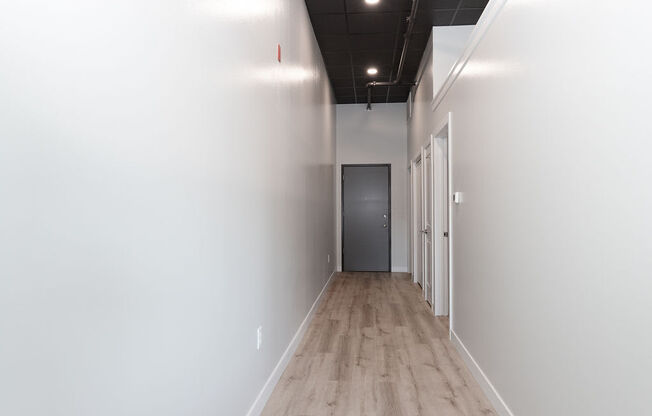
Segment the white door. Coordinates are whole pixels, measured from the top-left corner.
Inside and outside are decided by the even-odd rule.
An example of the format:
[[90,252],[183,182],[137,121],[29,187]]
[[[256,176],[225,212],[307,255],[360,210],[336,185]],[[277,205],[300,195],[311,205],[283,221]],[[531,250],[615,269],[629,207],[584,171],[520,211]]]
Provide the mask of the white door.
[[435,139],[433,145],[434,177],[434,213],[433,236],[435,263],[435,314],[439,316],[447,316],[449,312],[449,281],[450,277],[449,268],[449,199],[448,141],[448,137],[444,136]]
[[412,226],[413,244],[413,265],[414,281],[423,287],[423,272],[422,237],[422,189],[422,164],[420,158],[413,162],[411,171],[412,173],[412,182],[413,186],[412,193],[412,218],[413,222]]
[[429,302],[432,308],[434,304],[433,275],[433,254],[432,225],[433,201],[432,196],[433,164],[433,160],[431,152],[432,147],[430,144],[423,152],[422,176],[423,176],[422,198],[423,212],[422,227],[423,241],[422,248],[424,285],[423,286],[425,300]]

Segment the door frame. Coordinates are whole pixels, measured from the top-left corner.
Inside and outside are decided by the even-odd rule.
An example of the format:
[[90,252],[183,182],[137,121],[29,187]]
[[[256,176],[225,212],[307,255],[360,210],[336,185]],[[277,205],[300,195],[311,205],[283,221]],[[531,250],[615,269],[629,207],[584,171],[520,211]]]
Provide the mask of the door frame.
[[418,222],[422,215],[417,215],[417,210],[416,197],[417,193],[421,193],[421,189],[417,189],[417,183],[415,176],[417,173],[417,164],[421,163],[421,168],[418,174],[422,174],[423,165],[422,160],[422,154],[420,150],[416,157],[411,160],[410,165],[410,170],[411,174],[410,179],[410,206],[411,222],[410,224],[412,248],[411,253],[411,269],[414,284],[418,283],[417,273],[418,259],[417,251],[422,251],[421,234],[418,226]]
[[[426,224],[427,211],[426,168],[430,171],[431,184],[429,196],[431,206],[430,217],[431,229],[433,224],[434,210],[434,160],[433,151],[434,142],[431,136],[419,150],[416,156],[410,163],[411,174],[410,179],[410,204],[411,222],[410,226],[412,247],[411,253],[411,259],[413,278],[413,283],[419,283],[416,273],[417,267],[420,266],[422,283],[421,288],[423,299],[429,303],[431,311],[435,312],[435,283],[434,275],[435,261],[434,240],[431,240],[431,249],[429,253],[425,246],[425,236],[419,226],[419,220],[422,226]],[[429,278],[426,274],[428,270],[426,266],[429,257],[430,259]],[[417,186],[416,175],[420,175],[420,187]],[[417,204],[416,197],[419,193],[420,204]],[[427,279],[431,282],[429,290],[426,283]],[[415,169],[419,163],[421,169]]]
[[341,259],[342,271],[345,272],[344,265],[345,264],[344,257],[345,248],[344,243],[345,234],[344,233],[344,185],[344,167],[388,167],[388,216],[387,220],[389,236],[388,237],[389,241],[388,252],[388,266],[390,274],[392,270],[392,210],[391,187],[391,164],[387,163],[383,164],[376,163],[374,164],[341,164],[340,174],[341,172],[340,201],[341,199],[340,215]]
[[[429,221],[431,227],[430,232],[430,253],[426,247],[426,241],[429,236],[425,233],[421,235],[422,241],[422,267],[424,283],[423,292],[424,299],[430,304],[430,309],[435,313],[435,304],[436,300],[435,291],[436,286],[435,275],[436,265],[434,231],[435,207],[435,195],[434,191],[435,177],[435,144],[432,135],[421,148],[421,155],[422,171],[421,169],[422,193],[422,223],[424,228]],[[426,178],[427,176],[427,170],[430,176],[430,189],[428,190]],[[430,282],[429,292],[426,281]],[[428,202],[430,205],[430,212],[428,212]],[[426,267],[429,259],[430,267]],[[430,217],[428,222],[428,215]]]
[[[450,323],[449,327],[452,331],[453,325],[453,290],[454,286],[453,275],[453,243],[454,239],[453,226],[453,202],[452,157],[452,113],[449,112],[439,123],[431,136],[432,152],[438,147],[437,141],[446,140],[447,148],[446,154],[447,204],[445,208],[448,212],[447,219],[448,239],[444,244],[448,244],[448,268],[447,273],[443,273],[440,269],[440,261],[434,268],[435,274],[434,278],[435,300],[435,315],[440,316],[449,316]],[[442,246],[441,241],[445,241],[443,235],[437,235],[440,250],[437,249],[433,240],[433,257],[437,260],[437,255],[441,255]],[[443,223],[437,219],[440,213],[433,208],[433,223],[443,228]],[[438,180],[433,178],[433,207],[436,199],[434,183]],[[434,153],[433,155],[433,165],[434,163]]]

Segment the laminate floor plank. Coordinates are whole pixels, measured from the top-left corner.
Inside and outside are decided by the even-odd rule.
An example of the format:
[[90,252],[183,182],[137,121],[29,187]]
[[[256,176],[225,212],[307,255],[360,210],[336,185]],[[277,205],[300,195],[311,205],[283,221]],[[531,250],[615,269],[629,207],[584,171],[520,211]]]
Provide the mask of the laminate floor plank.
[[334,279],[297,350],[278,383],[263,412],[263,416],[494,416],[495,412],[448,338],[448,319],[434,317],[428,305],[421,296],[421,290],[405,273],[339,273]]

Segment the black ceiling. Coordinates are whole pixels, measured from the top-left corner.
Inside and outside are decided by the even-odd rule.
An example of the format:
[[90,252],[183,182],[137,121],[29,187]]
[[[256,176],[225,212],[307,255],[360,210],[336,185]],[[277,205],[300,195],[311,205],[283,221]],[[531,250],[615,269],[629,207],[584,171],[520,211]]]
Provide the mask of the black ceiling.
[[[376,5],[369,5],[363,0],[305,0],[314,29],[338,103],[366,103],[367,98],[366,83],[373,80],[388,81],[393,78],[397,70],[403,44],[403,35],[407,27],[407,18],[410,13],[412,0],[380,0]],[[465,25],[475,25],[489,0],[420,0],[415,26],[414,33],[411,39],[402,81],[414,81],[432,26]],[[409,87],[374,87],[373,92],[373,102],[406,102],[409,92]],[[379,74],[373,77],[366,74],[366,69],[371,66],[378,68]]]

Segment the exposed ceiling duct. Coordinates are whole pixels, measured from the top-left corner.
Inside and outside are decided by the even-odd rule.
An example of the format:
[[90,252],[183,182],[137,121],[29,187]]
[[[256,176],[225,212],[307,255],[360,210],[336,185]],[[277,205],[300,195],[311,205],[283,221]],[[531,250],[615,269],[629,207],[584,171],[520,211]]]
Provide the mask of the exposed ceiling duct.
[[[486,7],[488,0],[419,0],[415,18],[409,19],[410,15],[414,16],[412,0],[381,0],[371,5],[364,0],[305,0],[333,90],[334,95],[338,104],[356,104],[369,102],[367,84],[373,81],[392,81],[396,78],[402,82],[389,86],[376,85],[372,90],[371,103],[406,103],[412,87],[408,83],[416,80],[422,57],[432,33],[432,27],[475,25]],[[403,46],[409,24],[413,27],[409,36],[409,46],[406,51]],[[396,77],[400,59],[403,55],[401,78]]]
[[414,27],[418,8],[419,0],[412,0],[412,5],[410,14],[408,18],[408,26],[404,35],[404,41],[398,68],[396,76],[394,80],[385,82],[373,81],[367,83],[367,109],[369,112],[372,108],[371,101],[372,103],[372,89],[376,86],[388,86],[388,87],[400,85],[405,86],[412,86],[416,84],[413,82],[401,82],[401,80],[409,46],[410,41]]

